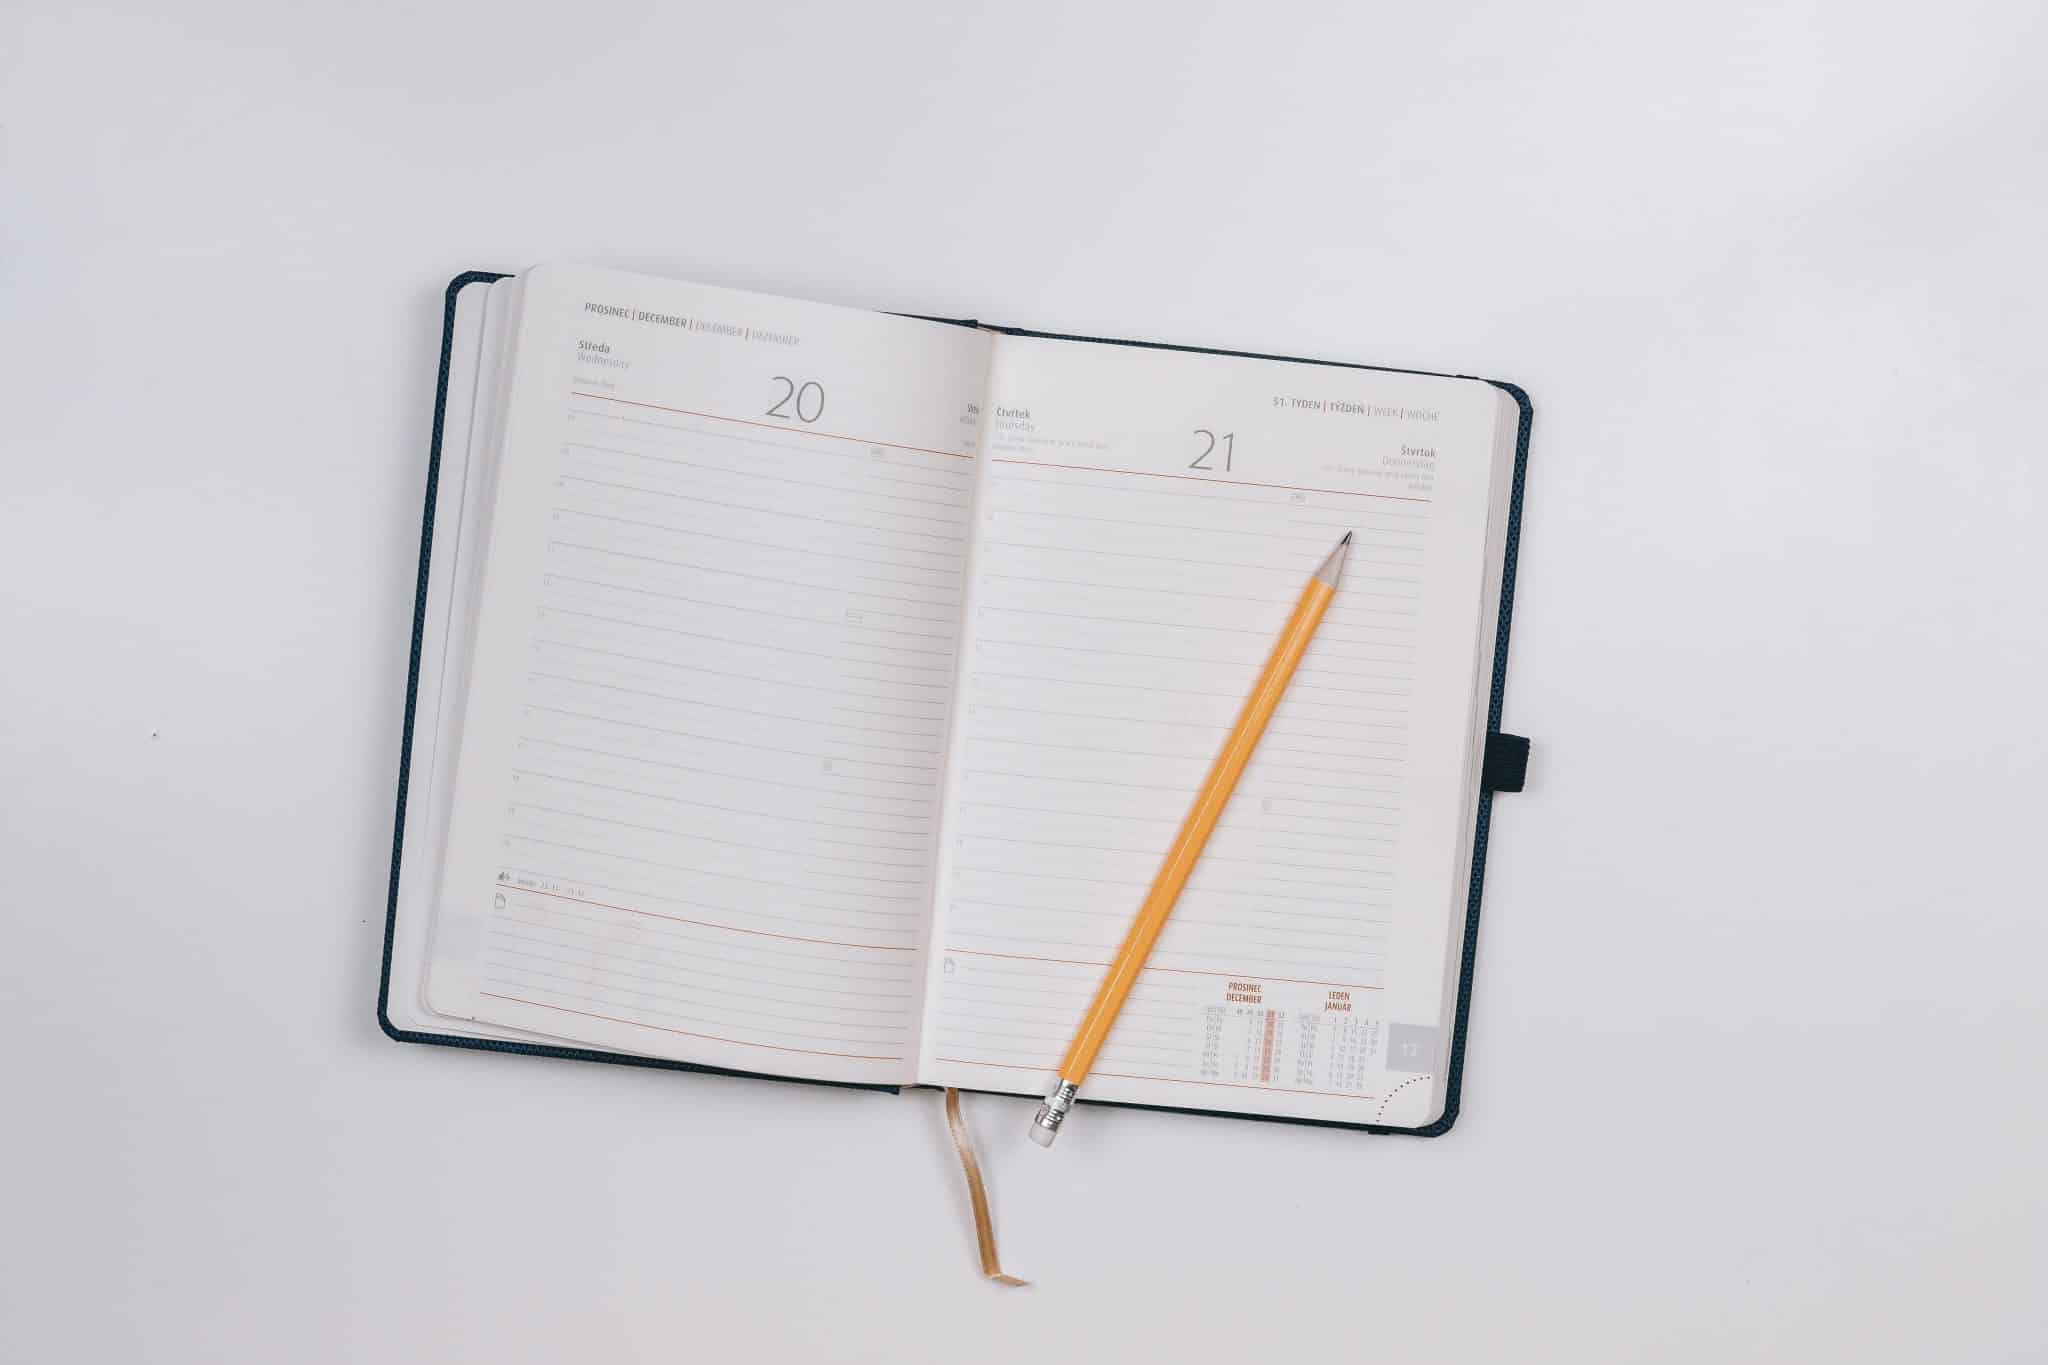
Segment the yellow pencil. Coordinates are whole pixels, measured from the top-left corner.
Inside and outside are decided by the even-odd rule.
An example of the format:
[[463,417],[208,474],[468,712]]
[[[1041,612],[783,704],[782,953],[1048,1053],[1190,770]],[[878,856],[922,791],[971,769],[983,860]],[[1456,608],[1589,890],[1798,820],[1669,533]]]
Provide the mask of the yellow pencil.
[[1352,535],[1347,533],[1312,575],[1168,852],[1060,1067],[1058,1085],[1038,1109],[1029,1133],[1033,1141],[1049,1148],[1073,1104],[1221,814],[1331,602]]

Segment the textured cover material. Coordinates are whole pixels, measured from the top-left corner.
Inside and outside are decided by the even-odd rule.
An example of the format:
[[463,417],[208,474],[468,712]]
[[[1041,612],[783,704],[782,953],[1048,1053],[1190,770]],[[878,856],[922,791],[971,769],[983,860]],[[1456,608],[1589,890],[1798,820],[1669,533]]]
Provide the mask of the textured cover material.
[[[1452,1038],[1447,1064],[1445,1109],[1438,1121],[1416,1128],[1102,1101],[1080,1102],[1422,1136],[1438,1136],[1451,1128],[1459,1110],[1486,852],[1494,791],[1520,791],[1529,741],[1500,731],[1527,462],[1533,407],[1520,387],[1500,380],[1483,380],[1506,393],[1516,402],[1519,416],[1487,722],[1487,735]],[[409,774],[452,344],[457,294],[467,285],[506,278],[503,272],[470,271],[451,279],[445,294],[440,368],[429,456],[399,772],[382,963],[377,1010],[380,1027],[395,1040],[494,1051],[893,1092],[899,1087],[863,1085],[754,1073],[578,1047],[475,1038],[402,1029],[392,1023],[388,1011]],[[980,324],[1013,335],[1417,374],[1435,372],[1258,353],[1074,335]],[[954,319],[928,319],[970,326],[978,324]]]

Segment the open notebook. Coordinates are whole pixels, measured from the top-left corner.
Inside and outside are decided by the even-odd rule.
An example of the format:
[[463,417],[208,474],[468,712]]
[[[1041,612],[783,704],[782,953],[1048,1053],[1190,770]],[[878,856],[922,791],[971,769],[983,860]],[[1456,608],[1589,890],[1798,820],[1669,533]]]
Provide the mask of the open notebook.
[[451,285],[379,1017],[394,1037],[887,1087],[917,1083],[1039,1095],[1308,571],[1346,530],[1356,535],[1341,591],[1091,1077],[1087,1099],[1431,1132],[1454,1116],[1490,790],[1516,786],[1515,743],[1496,734],[1528,402],[1490,381],[1071,338],[888,315],[587,268],[547,266],[517,278],[470,274]]

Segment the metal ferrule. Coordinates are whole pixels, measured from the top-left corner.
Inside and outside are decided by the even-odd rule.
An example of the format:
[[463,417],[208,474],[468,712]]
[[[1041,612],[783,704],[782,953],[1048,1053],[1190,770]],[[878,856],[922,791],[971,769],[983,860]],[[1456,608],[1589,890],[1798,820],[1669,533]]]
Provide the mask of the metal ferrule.
[[1072,1082],[1062,1081],[1039,1107],[1033,1121],[1031,1136],[1038,1145],[1050,1146],[1074,1103],[1079,1087]]

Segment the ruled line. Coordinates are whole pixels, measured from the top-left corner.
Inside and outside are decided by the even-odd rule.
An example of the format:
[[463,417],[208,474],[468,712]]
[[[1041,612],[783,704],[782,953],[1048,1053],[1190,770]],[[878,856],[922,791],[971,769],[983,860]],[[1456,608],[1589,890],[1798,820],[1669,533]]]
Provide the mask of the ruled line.
[[887,945],[826,939],[750,929],[716,922],[660,913],[641,908],[610,903],[527,887],[509,886],[493,883],[494,888],[505,893],[544,897],[592,907],[738,934],[867,951],[912,952],[912,947],[901,945]]
[[[687,1030],[583,1010],[491,991],[479,991],[483,996],[589,1018],[713,1041],[786,1052],[864,1060],[899,1062],[906,1060],[904,1056],[864,1054],[770,1044]],[[560,992],[542,992],[562,994],[573,999],[578,997]]]
[[[761,777],[755,775],[727,772],[571,744],[526,732],[520,736],[521,743],[535,743],[627,761],[651,764],[675,771],[855,799],[892,802],[927,807],[931,804],[929,798],[846,791],[842,789]],[[852,812],[878,818],[928,820],[927,816],[904,812]],[[832,774],[850,781],[876,781],[871,779]]]
[[[781,944],[755,945],[702,933],[689,924],[663,919],[635,921],[631,933],[654,936],[689,946],[661,950],[695,954],[696,960],[760,967],[786,975],[808,976],[852,982],[913,985],[912,964],[903,960],[868,960],[816,954]],[[575,903],[530,908],[535,912],[549,917],[549,924],[565,919],[600,927],[618,927],[618,921],[581,912]],[[595,883],[585,883],[597,889],[638,895],[672,904],[694,905],[687,901]],[[791,966],[792,961],[832,966],[831,972]],[[525,875],[553,878],[552,872],[516,868]],[[521,895],[546,894],[521,887]],[[723,955],[730,953],[749,955],[736,958]],[[881,975],[865,975],[868,970]]]
[[[581,643],[539,637],[533,642],[538,645],[570,649],[643,664],[679,669],[742,681],[873,700],[895,701],[907,705],[941,705],[936,699],[893,697],[862,692],[848,692],[835,686],[738,673],[710,668],[697,664],[612,651]],[[861,680],[900,686],[925,686],[921,684],[893,683],[889,680],[865,678]],[[920,718],[906,715],[907,719]]]
[[[584,853],[600,859],[618,859],[713,880],[746,882],[813,896],[837,896],[903,903],[923,899],[915,896],[838,889],[793,883],[653,859],[602,849],[598,849],[508,831],[504,837],[508,840]],[[845,913],[856,912],[860,907],[836,906],[830,908]],[[898,918],[915,918],[919,912],[905,911],[894,914]],[[734,913],[758,913],[764,918],[784,918],[760,912],[734,910]],[[914,933],[914,930],[877,929],[879,932]]]
[[[548,933],[576,935],[588,940],[687,959],[688,964],[645,963],[638,956],[584,948],[577,944],[515,934],[494,924],[493,933],[573,951],[587,951],[643,965],[660,966],[685,975],[701,975],[782,989],[793,989],[791,981],[768,977],[759,977],[713,969],[705,963],[719,963],[721,959],[693,956],[687,948],[665,946],[601,932],[603,922],[574,917],[578,925],[596,925],[590,928],[568,926],[556,920],[523,918],[508,914],[503,922]],[[799,988],[811,995],[845,995],[857,999],[916,1000],[915,991],[862,991],[843,986],[833,987],[803,985]],[[898,1006],[872,1012],[904,1014],[906,1007]]]
[[[1044,847],[1108,853],[1152,859],[1160,858],[1162,850],[1156,847],[1138,848],[1034,839],[963,831],[960,837],[964,839],[1038,847]],[[1388,875],[1382,872],[1339,865],[1328,865],[1290,861],[1289,867],[1296,870],[1311,870]],[[1236,862],[1263,863],[1268,860],[1253,857],[1220,855],[1205,849],[1203,855],[1204,862]]]
[[1031,466],[1051,469],[1169,479],[1215,486],[1254,488],[1370,498],[1408,503],[1429,504],[1429,499],[1359,491],[1256,482],[1247,480],[1226,480],[1160,472],[1065,464],[1005,457],[992,457],[993,463]]
[[[564,474],[559,477],[562,483],[579,483],[621,491],[694,503],[705,506],[805,521],[891,535],[916,536],[963,544],[966,537],[883,526],[828,517],[781,508],[773,508],[727,502],[693,493],[658,489],[595,479],[577,475]],[[923,514],[879,512],[877,514],[939,522],[949,525],[958,525],[957,519],[934,517]]]
[[[1155,947],[1145,969],[1162,970],[1153,959],[1164,957],[1221,959],[1236,964],[1247,963],[1284,968],[1291,971],[1320,969],[1339,964],[1244,956],[1234,952],[1202,952]],[[955,935],[1000,941],[1011,941],[1087,950],[1103,946],[1095,943],[1068,941],[1032,935],[998,935],[978,932],[949,926],[949,939]],[[1345,959],[1382,956],[1370,950],[1354,949],[1343,952]],[[1234,967],[1230,975],[1254,975],[1266,980],[1287,979]],[[1275,945],[1266,945],[1283,949],[1305,950],[1309,945]]]
[[[1208,568],[1227,567],[1271,574],[1294,574],[1300,571],[1299,566],[1251,564],[1241,562],[1156,554],[1144,552],[1107,550],[1096,547],[1050,544],[1030,544],[989,539],[983,544],[1001,548],[1053,553],[1080,554],[1199,566]],[[1397,600],[1417,600],[1418,594],[1375,593],[1348,586],[1345,591],[1355,597],[1360,595],[1389,598]],[[1347,578],[1412,583],[1419,580],[1368,575],[1347,575]]]
[[[898,560],[867,557],[820,549],[800,541],[762,542],[743,537],[723,535],[704,530],[557,505],[550,508],[551,512],[702,540],[745,546],[772,553],[799,554],[914,572],[934,573],[957,580],[960,570],[904,563]],[[648,555],[621,555],[701,572],[785,584],[817,591],[831,591],[827,587],[687,562],[667,560]],[[959,559],[953,552],[915,550],[910,547],[887,547],[899,553],[947,554]],[[607,552],[605,548],[568,542],[550,542],[572,548]],[[870,575],[860,575],[864,580],[891,583],[899,581]],[[905,583],[900,586],[947,586],[939,583],[928,584]]]
[[[548,542],[548,549],[561,548],[599,554],[696,572],[792,586],[820,592],[837,592],[847,595],[933,606],[955,606],[959,600],[955,598],[910,597],[869,592],[865,589],[812,584],[647,554],[631,552],[579,542],[552,540]],[[855,578],[900,587],[943,587],[867,575],[847,575]]]
[[[1227,527],[1196,523],[1163,523],[1141,519],[1094,516],[1057,509],[1037,509],[1007,503],[990,508],[990,514],[1040,516],[1063,520],[1144,528],[1259,537],[1268,543],[1278,540],[1295,540],[1328,546],[1327,538],[1318,533],[1299,533],[1277,532],[1262,528]],[[1358,547],[1371,544],[1369,531],[1354,540],[1354,559],[1347,559],[1347,565],[1355,560]],[[1422,553],[1419,546],[1383,546],[1379,548],[1406,553]],[[1224,500],[1231,509],[1240,508],[1243,504],[1236,500]],[[1346,524],[1343,529],[1356,532]],[[1283,506],[1289,504],[1261,504]]]
[[[660,834],[674,839],[710,843],[726,847],[774,853],[803,862],[818,860],[851,862],[861,866],[900,868],[924,867],[924,862],[900,862],[859,859],[846,855],[815,853],[740,840],[727,839],[666,826],[649,825],[518,799],[508,805],[511,811],[527,810],[616,827]],[[844,880],[872,881],[884,884],[918,885],[924,878],[881,878],[815,869],[813,875]],[[847,912],[888,917],[907,917],[911,912],[876,911],[848,908]]]
[[780,434],[798,435],[956,458],[972,460],[976,457],[971,454],[875,440],[818,430],[810,427],[797,428],[704,412],[624,399],[604,394],[571,390],[572,397],[615,403],[709,420],[719,421],[774,431]]
[[[848,621],[843,618],[821,618],[776,611],[754,603],[725,602],[556,572],[544,575],[544,586],[567,583],[619,591],[718,610],[728,611],[755,618],[766,617],[833,629],[858,630],[915,638],[952,641],[958,632],[921,632]],[[952,651],[937,651],[947,655]]]
[[[1252,972],[1226,972],[1147,965],[1147,970],[1224,979],[1235,977],[1252,980],[1281,982],[1344,989],[1379,991],[1382,987],[1343,982],[1296,979]],[[1068,959],[960,948],[949,944],[943,951],[965,955],[1101,968],[1110,965],[1108,961]]]
[[[1265,910],[1256,907],[1236,912],[1230,920],[1210,919],[1178,914],[1171,920],[1172,924],[1201,924],[1241,930],[1256,927],[1266,931],[1281,932],[1283,925],[1252,925],[1250,917],[1269,917],[1292,921],[1306,920],[1351,925],[1387,926],[1391,923],[1390,919],[1361,916],[1348,911],[1340,914],[1317,914],[1312,912]],[[1035,913],[1067,914],[1112,918],[1127,923],[1129,919],[1128,909],[1102,910],[996,901],[974,896],[954,897],[953,904],[991,907]],[[1370,903],[1372,908],[1390,908],[1385,901]]]
[[[715,736],[708,736],[528,702],[526,709],[574,717],[596,723],[646,730],[676,737],[782,754],[854,765],[931,772],[935,770],[928,765],[906,765],[832,755],[822,755],[810,750],[792,749]],[[843,774],[847,779],[929,789],[933,782],[869,777],[855,774]]]
[[[529,669],[529,677],[603,689],[621,693],[761,718],[776,719],[823,727],[850,729],[860,733],[877,733],[923,738],[935,738],[931,732],[868,726],[852,722],[817,719],[788,713],[765,712],[599,681],[593,679]],[[938,755],[939,749],[827,739],[827,743],[841,743],[893,752],[929,755]],[[879,765],[914,767],[919,765]]]
[[[854,451],[830,447],[808,446],[768,439],[743,431],[725,431],[585,408],[570,408],[570,420],[583,418],[672,433],[702,440],[738,443],[752,450],[780,451],[805,459],[827,458],[842,460],[860,460],[860,454]],[[944,479],[969,479],[974,476],[971,469],[898,463],[884,466],[894,471],[928,473]],[[780,434],[785,428],[773,425],[772,430]],[[926,486],[945,487],[944,483]],[[914,450],[919,447],[897,447]]]
[[[977,697],[971,705],[988,709],[1067,718],[1100,720],[1120,724],[1145,724],[1202,730],[1212,733],[1226,733],[1232,726],[1213,722],[1172,720],[1031,707],[992,701]],[[1380,741],[1348,736],[1335,736],[1290,726],[1290,733],[1299,732],[1305,737],[1323,736],[1358,743],[1402,744],[1406,741]],[[1406,729],[1406,723],[1342,722],[1319,718],[1323,724],[1350,724],[1365,728]],[[1278,730],[1280,722],[1276,716],[1274,731]]]
[[851,662],[869,666],[901,668],[908,672],[941,673],[949,670],[936,665],[892,664],[884,660],[852,658],[842,654],[747,640],[736,637],[608,616],[555,605],[547,605],[538,610],[542,616],[550,612],[573,617],[712,642],[840,662]]
[[[966,500],[953,501],[894,493],[840,484],[793,478],[780,468],[773,472],[732,468],[728,466],[698,463],[665,455],[596,445],[591,443],[570,441],[564,443],[565,448],[611,454],[722,475],[771,481],[778,487],[799,486],[862,496],[880,497],[945,507],[965,513],[971,504]],[[758,447],[783,448],[772,443],[754,442]],[[677,449],[673,445],[663,449]]]
[[[515,767],[512,771],[516,776],[530,776],[552,781],[563,782],[628,796],[743,816],[818,827],[878,833],[910,833],[906,831],[876,830],[872,827],[817,820],[810,817],[702,801],[598,782],[549,771]],[[870,844],[854,845],[884,851],[921,852],[926,850],[918,845]],[[820,840],[837,843],[848,841]]]
[[[1143,816],[1127,813],[1093,812],[1069,806],[1052,808],[987,801],[963,799],[961,805],[1086,819],[1091,821],[1109,819],[1171,825],[1177,826],[1182,821],[1180,816]],[[1261,832],[1264,827],[1259,824],[1235,824],[1226,819],[1215,826],[1219,833],[1241,831]],[[1391,843],[1396,841],[1390,838],[1319,833],[1314,831],[1293,831],[1310,837],[1333,838],[1356,838],[1362,840]],[[1280,818],[1297,820],[1305,817],[1289,816]]]
[[[678,977],[630,971],[578,960],[507,947],[495,942],[485,951],[489,955],[546,963],[555,966],[580,967],[613,978],[679,988],[686,991],[766,1004],[797,1003],[849,1013],[879,1014],[902,1020],[902,1010],[830,1005],[818,1000],[792,1001],[788,998],[693,984]],[[771,1018],[794,1024],[815,1024],[877,1032],[904,1033],[909,1029],[907,1023],[875,1024],[781,1011],[760,1010],[662,994],[655,997],[672,1004],[697,1004],[719,1011],[722,1017],[743,1016]],[[654,992],[633,992],[631,987],[602,984],[598,981],[525,967],[516,962],[505,964],[515,971],[623,993],[637,993],[644,997]],[[617,959],[621,956],[564,944],[552,944],[566,951],[580,954],[586,959],[601,957]],[[764,1029],[760,1031],[800,1037],[818,1036],[807,1030]],[[494,931],[494,938],[533,942],[548,942]],[[619,959],[643,966],[653,965],[636,958]],[[759,1026],[741,1024],[737,1026],[752,1028]]]
[[[1191,663],[1249,670],[1262,661],[1254,659],[1217,659],[1204,656],[1182,656],[1087,645],[1063,645],[1050,642],[1005,639],[977,636],[974,641],[975,646],[993,645],[1042,650],[1053,650],[1097,656],[1139,658],[1163,662]],[[1344,669],[1341,676],[1412,682],[1413,674],[1386,674]],[[1373,695],[1409,695],[1401,692],[1367,692]]]

